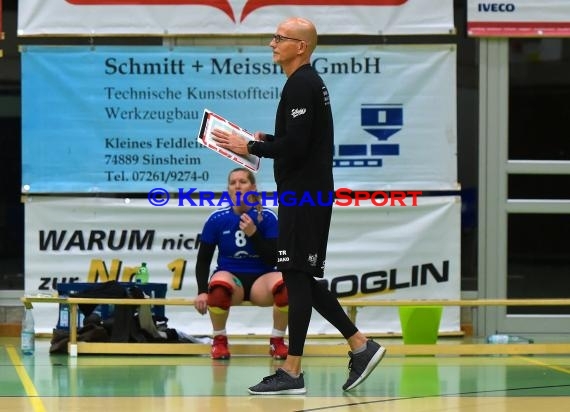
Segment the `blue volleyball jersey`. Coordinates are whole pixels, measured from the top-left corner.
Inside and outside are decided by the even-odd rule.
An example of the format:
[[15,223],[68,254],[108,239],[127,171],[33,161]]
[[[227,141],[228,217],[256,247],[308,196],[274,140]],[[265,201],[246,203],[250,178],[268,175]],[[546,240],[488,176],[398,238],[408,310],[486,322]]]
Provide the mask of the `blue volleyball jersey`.
[[[216,271],[223,270],[233,273],[242,273],[261,274],[274,271],[275,267],[265,264],[256,252],[251,241],[239,227],[240,216],[233,211],[232,207],[228,206],[212,213],[204,225],[201,236],[201,242],[212,245],[216,245],[218,249],[217,264]],[[261,236],[267,239],[272,238],[277,238],[278,232],[277,215],[270,209],[264,207],[262,213],[263,219],[260,223],[257,219],[258,213],[255,208],[251,208],[247,213],[256,225]]]

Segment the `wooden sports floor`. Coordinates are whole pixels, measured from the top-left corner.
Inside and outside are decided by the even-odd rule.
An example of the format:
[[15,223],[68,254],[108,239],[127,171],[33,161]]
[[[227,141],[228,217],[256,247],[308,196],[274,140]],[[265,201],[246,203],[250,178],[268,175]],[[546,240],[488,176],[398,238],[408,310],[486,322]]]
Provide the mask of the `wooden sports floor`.
[[347,376],[347,357],[308,357],[304,359],[305,381],[309,393],[302,396],[250,396],[246,388],[272,372],[282,362],[259,356],[235,356],[229,361],[214,361],[205,356],[137,356],[81,355],[75,359],[63,355],[49,355],[49,341],[38,341],[36,353],[31,356],[21,356],[18,338],[0,338],[0,411],[36,412],[41,411],[119,412],[142,411],[216,411],[254,412],[259,411],[323,411],[344,412],[348,411],[425,412],[537,412],[570,411],[570,356],[397,356],[388,354],[372,375],[351,393],[344,393],[341,388]]

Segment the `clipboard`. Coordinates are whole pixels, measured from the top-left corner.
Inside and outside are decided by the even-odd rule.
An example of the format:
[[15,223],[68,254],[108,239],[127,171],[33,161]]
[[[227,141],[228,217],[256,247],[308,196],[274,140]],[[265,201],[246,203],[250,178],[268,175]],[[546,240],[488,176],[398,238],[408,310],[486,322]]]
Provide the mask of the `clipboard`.
[[254,140],[253,134],[231,122],[219,115],[205,108],[203,115],[199,132],[197,139],[199,143],[242,166],[247,168],[255,172],[259,171],[260,163],[260,158],[254,155],[243,155],[237,154],[227,149],[218,146],[217,142],[212,138],[211,133],[214,129],[221,129],[235,132],[249,140]]

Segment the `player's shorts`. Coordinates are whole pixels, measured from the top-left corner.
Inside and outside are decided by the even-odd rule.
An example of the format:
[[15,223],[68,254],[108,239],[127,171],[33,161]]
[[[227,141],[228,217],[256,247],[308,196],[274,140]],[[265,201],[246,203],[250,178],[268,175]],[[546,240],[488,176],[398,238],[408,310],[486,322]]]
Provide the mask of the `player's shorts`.
[[233,273],[234,282],[239,286],[242,286],[244,291],[244,301],[250,301],[250,294],[253,283],[260,277],[266,273],[257,274],[245,273],[247,274],[241,273]]
[[332,206],[313,206],[309,205],[297,206],[285,206],[279,205],[278,212],[279,234],[277,248],[277,271],[296,270],[308,273],[316,277],[323,277],[329,231],[332,213]]

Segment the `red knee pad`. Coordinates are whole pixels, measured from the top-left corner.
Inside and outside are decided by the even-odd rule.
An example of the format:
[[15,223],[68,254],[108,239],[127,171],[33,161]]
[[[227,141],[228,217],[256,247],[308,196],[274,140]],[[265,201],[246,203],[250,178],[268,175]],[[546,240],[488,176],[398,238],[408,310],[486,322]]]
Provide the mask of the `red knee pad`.
[[218,280],[213,280],[209,285],[208,298],[207,303],[210,308],[214,307],[219,308],[226,311],[230,308],[231,304],[231,298],[233,290],[232,285],[224,281]]
[[286,286],[283,280],[279,280],[274,286],[272,290],[275,305],[279,308],[284,308],[288,306],[288,294]]

